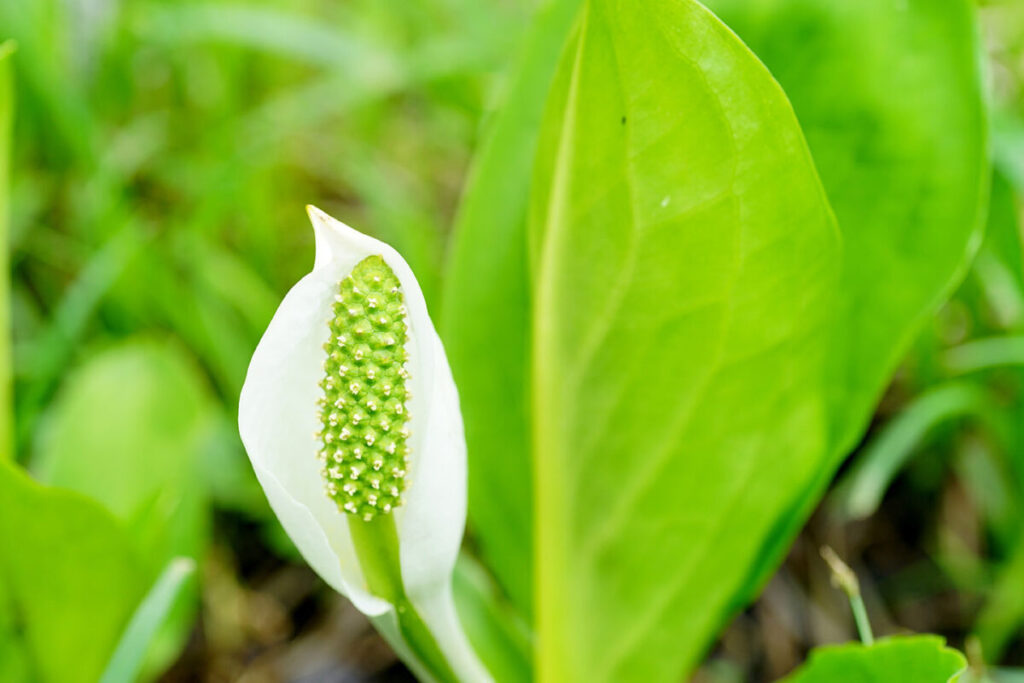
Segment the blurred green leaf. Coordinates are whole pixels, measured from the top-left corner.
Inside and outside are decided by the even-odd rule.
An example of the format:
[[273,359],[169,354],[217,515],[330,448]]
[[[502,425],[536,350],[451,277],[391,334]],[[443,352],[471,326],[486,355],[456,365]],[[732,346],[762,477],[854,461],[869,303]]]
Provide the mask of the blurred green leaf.
[[72,22],[69,18],[69,6],[59,0],[40,0],[32,2],[0,2],[0,22],[4,38],[12,38],[18,42],[19,57],[16,65],[19,78],[19,105],[33,115],[20,118],[19,127],[40,132],[40,147],[46,151],[45,158],[59,167],[72,160],[91,166],[96,160],[96,122],[83,91],[87,79],[81,78],[85,60],[76,60],[72,54],[78,41],[71,39]]
[[111,658],[101,678],[101,683],[131,683],[138,678],[145,654],[153,638],[164,623],[187,581],[195,573],[195,562],[189,558],[176,558],[170,561],[134,613]]
[[820,469],[818,480],[787,515],[751,573],[750,592],[756,590],[776,566],[841,461],[859,439],[887,382],[918,332],[960,280],[981,238],[989,176],[986,119],[974,3],[967,0],[711,0],[707,3],[753,49],[782,84],[796,112],[843,233],[844,246],[842,319],[835,327],[833,353],[839,362],[832,382],[833,458]]
[[854,464],[838,483],[832,496],[833,507],[844,517],[850,519],[861,519],[874,514],[893,480],[919,445],[936,426],[948,420],[968,415],[984,420],[996,412],[992,401],[982,388],[973,384],[961,382],[952,382],[928,390],[912,402],[884,427],[882,431],[862,450]]
[[462,554],[457,562],[453,579],[453,590],[459,617],[475,651],[484,663],[495,680],[504,683],[527,683],[533,680],[532,661],[532,644],[529,637],[529,629],[502,598],[493,581],[479,564],[466,554]]
[[67,287],[40,338],[24,349],[24,355],[16,359],[16,366],[32,380],[26,390],[17,397],[19,408],[19,442],[27,441],[36,425],[37,415],[70,361],[104,295],[114,283],[122,270],[136,255],[144,239],[136,230],[137,225],[130,225],[121,229],[90,257],[87,263]]
[[1024,110],[1018,111],[1007,110],[995,112],[994,121],[994,152],[997,165],[1018,191],[1024,191]]
[[158,40],[171,45],[180,46],[205,40],[231,43],[272,52],[316,65],[346,70],[355,78],[362,81],[391,80],[390,73],[398,68],[391,54],[336,26],[331,26],[316,18],[274,8],[230,3],[191,3],[179,5],[159,5],[151,2],[139,23],[139,31],[145,40]]
[[809,661],[795,673],[785,679],[785,683],[942,683],[955,680],[958,673],[965,669],[966,661],[960,653],[945,646],[944,640],[936,636],[887,637],[869,647],[859,644],[850,644],[820,647],[811,652]]
[[445,282],[442,334],[460,393],[469,453],[469,523],[493,572],[523,614],[532,614],[533,526],[527,378],[529,374],[530,299],[526,255],[526,214],[530,180],[543,105],[562,49],[581,0],[550,0],[540,10],[515,70],[475,158],[459,210]]
[[[123,521],[152,579],[175,557],[201,558],[207,537],[206,491],[201,476],[200,456],[211,435],[212,404],[206,384],[187,355],[171,344],[146,339],[124,342],[94,357],[68,380],[40,435],[34,466],[42,481],[80,492],[102,503],[110,512]],[[158,640],[152,660],[164,663],[178,651],[191,626],[196,601],[194,587],[181,601],[170,624]]]
[[6,587],[16,626],[22,633],[31,664],[32,678],[53,683],[94,683],[99,677],[132,611],[145,592],[146,578],[134,545],[108,510],[76,493],[39,485],[12,465],[0,462],[0,554],[0,576]]
[[[956,476],[990,529],[993,548],[1013,548],[1020,534],[1021,518],[1019,511],[1023,502],[1019,494],[1020,489],[1015,472],[1016,463],[1001,451],[1009,445],[992,439],[972,438],[962,440],[959,456],[954,463]],[[992,578],[988,576],[984,579],[988,581]]]
[[10,240],[9,213],[11,137],[14,109],[14,92],[10,62],[15,48],[12,41],[0,43],[0,278],[0,357],[0,460],[13,458],[14,438],[12,385],[13,380],[11,338]]
[[[221,394],[235,401],[245,375],[249,355],[270,316],[263,318],[259,328],[253,328],[255,317],[263,314],[258,289],[252,289],[247,309],[243,314],[239,301],[227,285],[217,281],[239,275],[213,255],[217,250],[201,240],[182,235],[175,239],[148,243],[128,265],[118,281],[116,295],[119,303],[144,324],[169,327],[175,330],[209,370]],[[138,286],[144,280],[145,287]]]
[[982,281],[988,303],[1003,328],[1013,328],[1024,320],[1024,231],[1019,217],[1021,208],[1009,182],[1002,173],[995,171],[993,175],[992,191],[985,239],[978,257],[973,269]]
[[844,454],[860,435],[882,390],[916,334],[964,275],[968,261],[980,242],[988,197],[989,163],[974,2],[962,0],[766,0],[753,7],[745,0],[711,0],[710,4],[766,64],[785,89],[801,123],[844,236],[845,323],[837,340],[849,349],[850,362],[837,382],[838,448]]
[[1015,336],[1007,335],[973,340],[952,348],[946,352],[943,360],[949,371],[955,374],[964,374],[1003,366],[1024,365],[1024,336]]
[[802,503],[828,457],[827,352],[839,257],[838,232],[802,134],[784,94],[767,70],[723,24],[696,2],[672,0],[644,3],[596,0],[587,6],[557,74],[542,127],[531,211],[531,245],[536,247],[533,382],[537,533],[538,676],[547,681],[676,680],[692,668],[733,607],[733,599],[780,516]]
[[1011,555],[997,570],[996,578],[987,594],[985,604],[977,620],[975,630],[982,644],[982,650],[989,661],[1000,662],[1012,638],[1024,623],[1024,593],[1021,589],[1024,584],[1024,534],[1021,534]]

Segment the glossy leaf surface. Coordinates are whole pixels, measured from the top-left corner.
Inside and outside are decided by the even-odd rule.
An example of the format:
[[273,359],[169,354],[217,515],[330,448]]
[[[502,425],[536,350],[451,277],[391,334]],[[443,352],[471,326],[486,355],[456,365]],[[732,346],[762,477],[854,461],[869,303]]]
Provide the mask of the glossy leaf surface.
[[685,0],[663,0],[646,4],[600,0],[588,4],[559,68],[542,128],[531,225],[536,294],[533,324],[539,674],[541,681],[676,680],[700,657],[779,516],[803,496],[827,455],[826,352],[839,252],[835,224],[792,110],[769,72],[729,30],[699,4]]

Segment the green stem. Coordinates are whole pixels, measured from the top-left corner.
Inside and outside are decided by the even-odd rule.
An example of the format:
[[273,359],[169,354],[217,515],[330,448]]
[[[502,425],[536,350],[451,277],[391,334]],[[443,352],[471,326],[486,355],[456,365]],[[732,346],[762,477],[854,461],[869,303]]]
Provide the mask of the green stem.
[[874,642],[873,633],[859,587],[859,582],[854,572],[838,555],[832,548],[825,546],[821,548],[821,555],[831,570],[833,584],[844,592],[848,597],[858,633],[863,644],[870,647]]
[[349,515],[349,527],[357,557],[367,582],[367,587],[370,593],[387,601],[395,607],[399,628],[410,649],[434,677],[439,681],[457,683],[458,680],[432,634],[407,596],[401,576],[398,536],[393,514],[382,514],[369,521],[365,521],[353,515]]
[[864,645],[869,646],[873,645],[874,641],[873,633],[863,600],[859,592],[849,595],[849,599],[859,637]]

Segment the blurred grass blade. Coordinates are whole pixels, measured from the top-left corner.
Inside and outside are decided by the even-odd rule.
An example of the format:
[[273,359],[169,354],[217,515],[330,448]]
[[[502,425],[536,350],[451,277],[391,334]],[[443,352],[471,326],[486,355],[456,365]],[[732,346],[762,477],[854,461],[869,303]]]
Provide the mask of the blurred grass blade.
[[145,38],[179,46],[202,41],[228,43],[277,54],[315,65],[341,69],[363,81],[371,82],[376,79],[389,76],[399,66],[392,55],[348,32],[342,32],[323,21],[269,8],[227,4],[207,5],[182,5],[150,6],[139,27],[139,33]]
[[949,419],[970,414],[984,416],[990,405],[988,397],[976,386],[964,383],[950,383],[933,389],[921,395],[899,415],[886,425],[882,431],[865,449],[857,459],[855,464],[838,484],[833,495],[833,505],[845,518],[858,519],[869,516],[876,511],[886,491],[897,474],[906,463],[915,449],[935,426]]
[[149,644],[169,614],[178,597],[195,571],[195,562],[189,558],[179,557],[170,561],[149,592],[142,601],[129,622],[113,654],[101,679],[101,683],[130,683],[136,680]]
[[1024,621],[1024,591],[1020,590],[1024,583],[1024,536],[1022,534],[1012,555],[998,571],[998,575],[987,597],[987,601],[977,621],[976,632],[982,644],[982,650],[987,660],[995,662],[1001,661],[1003,654]]
[[952,372],[962,374],[1004,366],[1024,365],[1024,336],[1001,336],[991,338],[972,341],[953,348],[946,352],[944,359],[945,366]]
[[1024,117],[1012,112],[1002,111],[996,113],[993,118],[994,155],[996,164],[1017,189],[1024,189]]
[[[176,557],[189,557],[200,561],[208,542],[208,504],[200,470],[213,427],[213,400],[203,374],[187,351],[170,342],[141,338],[124,341],[90,357],[81,367],[63,378],[61,391],[46,413],[45,426],[36,436],[32,465],[40,481],[76,491],[100,503],[122,522],[145,565],[147,586]],[[146,673],[155,673],[175,659],[189,636],[198,606],[197,591],[191,590],[179,600],[150,647],[145,663]]]
[[11,145],[11,136],[13,117],[13,88],[10,56],[14,50],[14,42],[8,41],[0,44],[0,459],[13,457],[13,410],[10,303],[9,206],[9,193]]
[[527,627],[500,594],[494,581],[474,559],[464,553],[457,562],[453,579],[453,586],[457,610],[474,648],[496,681],[504,683],[527,683],[533,679],[531,655],[532,645]]
[[1010,182],[997,167],[992,173],[992,192],[985,238],[973,268],[993,314],[1003,329],[1015,329],[1024,317],[1024,236],[1021,232],[1020,205]]
[[17,425],[19,442],[27,441],[34,427],[39,411],[70,361],[78,344],[103,297],[113,285],[125,267],[136,255],[146,239],[139,225],[129,222],[112,236],[103,247],[97,250],[67,289],[40,338],[28,347],[19,367],[26,367],[34,380],[19,401],[22,417]]

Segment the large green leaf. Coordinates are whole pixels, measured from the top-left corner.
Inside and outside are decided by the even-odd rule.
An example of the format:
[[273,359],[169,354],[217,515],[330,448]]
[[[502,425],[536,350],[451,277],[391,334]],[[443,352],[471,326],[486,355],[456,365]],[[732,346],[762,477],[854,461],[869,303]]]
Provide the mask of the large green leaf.
[[[212,433],[212,402],[198,369],[180,349],[167,343],[147,340],[125,342],[96,356],[67,380],[66,387],[47,419],[33,463],[42,481],[73,490],[97,500],[124,523],[141,557],[145,559],[151,581],[176,556],[199,558],[205,546],[207,529],[205,490],[201,482],[199,457]],[[183,594],[169,625],[156,640],[150,665],[158,667],[176,654],[192,624],[197,594],[193,586]]]
[[836,466],[860,437],[887,382],[916,334],[961,278],[981,236],[988,185],[987,131],[973,1],[961,0],[708,0],[708,6],[742,37],[779,80],[793,104],[840,225],[844,238],[843,299],[833,345],[836,373],[833,383],[833,456],[799,508],[786,515],[752,573],[751,590],[770,573],[830,479]]
[[537,528],[538,669],[542,681],[676,680],[699,659],[779,516],[801,501],[828,456],[827,353],[839,257],[836,227],[800,129],[782,90],[752,53],[708,11],[691,0],[594,0],[588,4],[560,64],[542,127],[531,220],[535,291],[533,384]]
[[92,683],[98,680],[123,628],[146,588],[146,575],[131,541],[107,510],[76,493],[43,487],[10,464],[0,463],[0,582],[28,653],[28,666],[34,674],[28,679],[58,683]]
[[807,664],[785,679],[786,683],[947,683],[966,667],[966,661],[960,653],[944,646],[944,639],[934,636],[884,638],[869,646],[854,644],[821,647],[813,651]]
[[540,118],[561,50],[581,0],[548,0],[539,13],[516,70],[477,155],[459,211],[447,273],[442,323],[443,338],[461,396],[469,455],[469,523],[492,570],[523,613],[531,613],[532,549],[532,481],[529,440],[530,424],[527,393],[530,302],[526,257],[526,207]]

